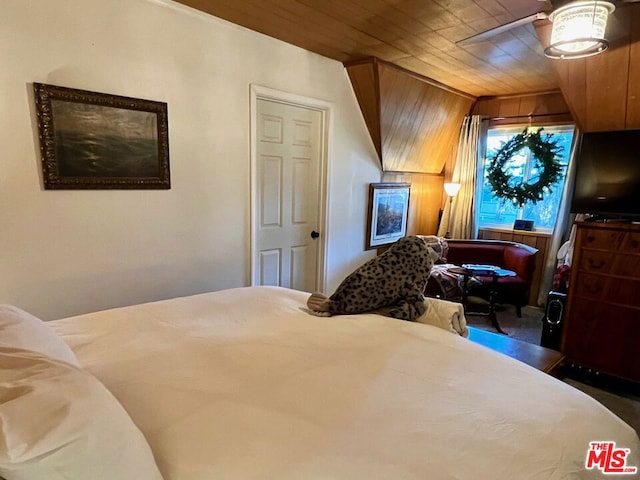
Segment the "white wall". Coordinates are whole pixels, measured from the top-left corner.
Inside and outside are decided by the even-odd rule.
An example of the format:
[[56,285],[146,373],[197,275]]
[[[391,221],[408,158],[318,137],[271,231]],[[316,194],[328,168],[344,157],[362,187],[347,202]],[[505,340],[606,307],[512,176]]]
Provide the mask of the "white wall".
[[[0,225],[0,303],[13,303],[47,320],[112,307],[244,285],[249,283],[249,147],[249,85],[254,84],[332,102],[334,118],[329,162],[329,217],[327,263],[327,289],[330,294],[346,274],[373,255],[364,251],[368,183],[380,180],[378,161],[342,64],[165,0],[2,0],[0,19]],[[32,86],[36,82],[168,102],[171,190],[53,191],[43,189]]]

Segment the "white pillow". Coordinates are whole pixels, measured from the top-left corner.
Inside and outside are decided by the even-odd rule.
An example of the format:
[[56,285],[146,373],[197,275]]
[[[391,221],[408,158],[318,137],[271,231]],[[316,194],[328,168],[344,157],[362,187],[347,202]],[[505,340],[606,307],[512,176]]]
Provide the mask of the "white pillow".
[[10,305],[0,305],[0,345],[34,351],[59,360],[65,361],[74,365],[80,366],[76,357],[69,347],[45,322],[17,307]]
[[117,400],[97,379],[87,372],[72,365],[28,350],[0,347],[0,475],[10,480],[158,480],[162,479],[146,439]]

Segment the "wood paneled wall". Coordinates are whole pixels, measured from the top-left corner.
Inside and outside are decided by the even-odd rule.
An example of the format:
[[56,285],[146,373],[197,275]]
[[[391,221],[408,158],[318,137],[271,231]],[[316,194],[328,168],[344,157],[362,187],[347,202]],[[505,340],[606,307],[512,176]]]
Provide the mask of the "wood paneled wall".
[[[586,58],[566,60],[550,60],[557,75],[561,90],[576,121],[583,132],[632,129],[640,128],[640,4],[624,4],[619,6],[610,19],[607,29],[607,37],[610,41],[610,48],[603,53]],[[548,45],[552,27],[547,23],[536,23],[536,31],[544,47]]]
[[383,171],[441,174],[446,161],[454,154],[463,118],[468,114],[474,102],[474,97],[441,85],[434,81],[374,58],[345,64],[363,115],[380,159]]
[[472,111],[474,115],[489,117],[492,125],[506,125],[531,122],[538,125],[553,124],[558,124],[574,122],[569,108],[560,90],[553,91],[519,95],[480,97],[475,104]]
[[443,188],[445,165],[451,165],[455,157],[462,122],[475,101],[475,97],[459,92],[416,74],[374,58],[344,64],[350,79],[368,129],[380,160],[383,173],[382,182],[409,182],[411,187],[408,227],[408,234],[436,234],[441,210],[445,196]]
[[436,234],[438,229],[439,215],[442,202],[444,178],[442,175],[414,173],[404,173],[384,172],[382,179],[383,182],[406,182],[411,184],[409,205],[408,226],[408,235],[423,234]]
[[500,240],[516,242],[528,245],[538,249],[536,256],[535,269],[529,299],[529,304],[534,306],[538,305],[538,297],[543,274],[545,261],[552,237],[548,234],[544,234],[535,232],[517,231],[509,231],[493,229],[480,229],[478,235],[478,239],[493,240]]

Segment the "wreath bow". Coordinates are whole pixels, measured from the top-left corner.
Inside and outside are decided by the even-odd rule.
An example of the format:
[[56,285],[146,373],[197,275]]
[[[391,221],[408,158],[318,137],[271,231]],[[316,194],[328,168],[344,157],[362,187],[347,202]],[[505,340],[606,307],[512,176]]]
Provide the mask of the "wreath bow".
[[[534,204],[543,198],[544,193],[553,191],[549,188],[559,180],[563,168],[558,157],[564,148],[557,145],[558,141],[552,134],[541,134],[543,127],[534,132],[527,129],[503,143],[501,147],[490,159],[490,163],[487,170],[487,179],[495,196],[499,198],[511,199],[514,204],[521,206],[530,201]],[[537,181],[530,183],[521,182],[515,183],[512,175],[505,169],[505,165],[514,155],[525,147],[529,149],[534,159],[534,165],[540,172]]]

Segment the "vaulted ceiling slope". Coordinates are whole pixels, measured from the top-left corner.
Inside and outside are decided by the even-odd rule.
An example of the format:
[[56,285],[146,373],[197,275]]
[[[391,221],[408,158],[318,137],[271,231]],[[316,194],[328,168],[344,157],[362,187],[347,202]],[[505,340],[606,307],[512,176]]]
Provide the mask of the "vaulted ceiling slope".
[[466,46],[458,46],[455,42],[475,34],[543,10],[549,10],[552,6],[546,1],[534,0],[177,0],[181,3],[253,30],[345,63],[356,61],[368,57],[376,57],[477,97],[545,91],[559,88],[550,63],[544,53],[533,26],[529,24]]
[[348,63],[346,68],[384,171],[417,172],[440,174],[454,150],[464,116],[468,114],[476,98],[452,90],[392,65],[375,59]]

